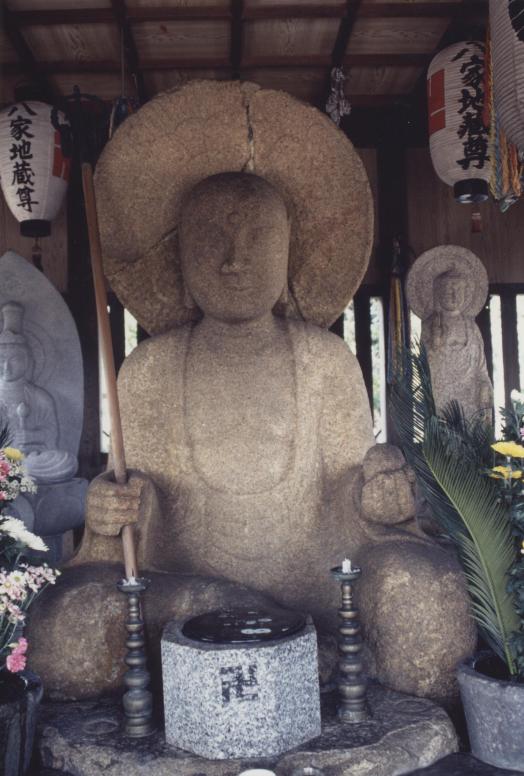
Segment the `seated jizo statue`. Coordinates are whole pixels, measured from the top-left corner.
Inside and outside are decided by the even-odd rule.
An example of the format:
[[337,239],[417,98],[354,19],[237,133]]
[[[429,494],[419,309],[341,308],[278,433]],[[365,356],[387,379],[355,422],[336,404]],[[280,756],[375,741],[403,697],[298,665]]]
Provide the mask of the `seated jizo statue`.
[[[110,471],[94,480],[89,487],[86,532],[79,552],[61,585],[47,595],[33,620],[33,664],[54,696],[88,695],[118,686],[122,670],[124,603],[115,587],[122,555],[118,534],[125,523],[136,522],[140,565],[153,584],[144,598],[144,610],[153,646],[166,619],[267,596],[285,607],[311,612],[320,633],[334,631],[339,592],[328,571],[347,554],[364,569],[358,592],[367,646],[369,671],[387,685],[416,694],[443,697],[453,694],[455,663],[473,648],[474,638],[463,581],[453,558],[419,532],[414,522],[412,480],[398,449],[374,444],[370,406],[357,360],[341,339],[307,319],[328,321],[338,316],[361,279],[369,254],[372,206],[364,170],[351,145],[326,117],[283,94],[264,91],[251,84],[200,83],[157,97],[120,128],[102,156],[97,175],[98,202],[108,277],[123,301],[155,336],[141,343],[126,360],[118,378],[127,459],[131,474],[127,487],[114,484]],[[133,159],[141,159],[149,146],[174,148],[173,154],[144,173],[144,192]],[[76,649],[58,662],[54,656],[60,640]],[[129,228],[121,246],[115,232],[125,221]],[[150,232],[132,255],[132,240],[143,238],[142,228]],[[276,126],[284,146],[278,149],[272,135]],[[160,214],[150,209],[153,188]],[[149,207],[140,220],[132,208]],[[296,129],[285,136],[283,121]],[[208,135],[206,115],[214,117]],[[129,185],[134,174],[139,192]]]
[[78,466],[76,457],[66,450],[59,450],[59,425],[53,397],[44,389],[35,384],[31,378],[34,371],[34,360],[29,342],[24,332],[24,306],[17,302],[9,301],[0,308],[1,329],[0,334],[0,418],[8,427],[11,443],[26,454],[25,465],[27,471],[38,483],[61,482],[75,475]]
[[21,493],[10,507],[10,512],[22,519],[28,528],[43,537],[50,550],[47,558],[50,563],[60,563],[72,542],[72,529],[83,525],[87,480],[75,476],[78,466],[77,456],[83,421],[83,374],[80,342],[71,313],[60,294],[43,274],[23,257],[9,250],[0,259],[0,410],[0,426],[7,426],[10,444],[25,453],[25,468],[37,485],[36,493]]

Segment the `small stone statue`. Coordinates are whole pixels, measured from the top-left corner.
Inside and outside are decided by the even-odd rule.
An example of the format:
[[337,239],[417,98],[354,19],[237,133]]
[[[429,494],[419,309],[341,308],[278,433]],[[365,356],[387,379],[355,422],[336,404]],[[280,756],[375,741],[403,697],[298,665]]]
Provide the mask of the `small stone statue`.
[[30,381],[34,368],[34,361],[29,343],[23,332],[24,307],[16,302],[7,302],[0,310],[1,329],[0,334],[0,416],[2,423],[8,425],[12,444],[26,454],[25,466],[28,473],[36,480],[37,484],[59,482],[74,476],[78,465],[76,457],[66,450],[60,450],[58,422],[54,400],[48,392]]
[[474,319],[486,302],[488,291],[487,273],[480,260],[470,251],[459,246],[439,246],[424,253],[416,261],[409,272],[406,291],[409,307],[422,319],[421,340],[427,351],[435,400],[438,409],[454,399],[460,403],[467,418],[480,415],[488,420],[492,418],[493,389],[487,370],[482,337]]
[[[156,98],[124,123],[97,164],[97,193],[107,271],[113,287],[137,318],[157,335],[141,343],[126,360],[118,378],[126,456],[131,475],[127,485],[115,485],[110,471],[96,478],[89,487],[85,535],[79,552],[55,589],[43,599],[31,622],[32,663],[54,697],[83,697],[118,688],[123,667],[123,605],[114,583],[122,573],[120,530],[125,523],[137,523],[139,566],[152,582],[143,602],[153,660],[158,659],[159,634],[165,622],[216,608],[271,599],[288,608],[312,614],[318,631],[335,632],[338,592],[328,573],[346,554],[364,570],[358,590],[372,673],[391,687],[440,698],[454,694],[454,664],[473,649],[474,635],[464,583],[455,559],[415,530],[412,484],[398,449],[374,445],[369,403],[358,362],[342,340],[315,323],[336,319],[360,282],[370,250],[372,200],[359,158],[331,120],[285,95],[258,89],[253,85],[202,82]],[[153,155],[138,188],[134,163],[152,145],[172,151],[171,169]],[[53,657],[65,639],[75,639],[76,651],[59,662]],[[285,152],[270,136],[280,120],[293,128],[282,132]],[[319,146],[329,173],[312,175]],[[232,170],[206,175],[202,165]],[[255,170],[243,171],[251,152]],[[114,230],[124,217],[126,229]]]
[[26,470],[37,483],[36,494],[21,494],[11,507],[30,529],[43,537],[50,550],[49,561],[56,563],[62,559],[63,533],[82,524],[87,481],[75,476],[78,467],[77,454],[82,424],[83,400],[83,374],[79,341],[72,317],[60,295],[43,275],[26,260],[10,251],[0,258],[0,423],[8,425],[11,444],[24,452]]

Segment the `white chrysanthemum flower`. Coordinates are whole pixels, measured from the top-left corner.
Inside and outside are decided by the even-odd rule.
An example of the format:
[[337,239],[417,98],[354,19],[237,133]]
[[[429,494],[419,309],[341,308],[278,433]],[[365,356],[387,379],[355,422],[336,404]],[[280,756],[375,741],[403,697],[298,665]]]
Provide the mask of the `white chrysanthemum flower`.
[[10,517],[0,524],[0,530],[6,533],[14,539],[24,544],[29,548],[34,550],[43,552],[48,550],[48,548],[40,537],[27,530],[24,523],[17,518]]
[[514,388],[511,392],[510,397],[513,402],[518,403],[524,404],[524,392],[519,391],[515,389]]

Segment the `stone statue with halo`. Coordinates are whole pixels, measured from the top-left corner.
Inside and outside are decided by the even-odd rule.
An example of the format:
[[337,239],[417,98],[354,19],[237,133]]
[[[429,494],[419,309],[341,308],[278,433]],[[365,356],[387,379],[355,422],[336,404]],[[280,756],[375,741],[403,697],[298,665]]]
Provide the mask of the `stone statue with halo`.
[[476,255],[464,248],[452,245],[441,245],[425,252],[416,260],[408,274],[406,292],[409,306],[421,319],[421,342],[426,348],[430,368],[433,391],[437,408],[442,408],[452,400],[458,401],[467,417],[480,416],[491,422],[493,403],[493,389],[487,370],[483,340],[475,319],[486,302],[488,291],[488,279],[486,269]]
[[[184,617],[227,605],[272,599],[282,606],[311,613],[320,632],[334,631],[339,596],[328,571],[346,555],[364,568],[359,591],[370,672],[391,687],[426,696],[447,697],[454,693],[454,665],[474,647],[474,636],[463,579],[454,559],[415,528],[411,475],[396,447],[374,444],[370,408],[359,364],[342,340],[325,330],[343,311],[363,278],[372,245],[373,205],[365,170],[350,142],[327,117],[287,95],[239,82],[196,82],[154,98],[120,127],[98,162],[96,185],[106,275],[120,299],[152,336],[127,358],[118,377],[126,456],[132,474],[126,486],[116,485],[109,470],[89,485],[86,533],[80,551],[58,588],[45,597],[32,622],[33,665],[54,697],[84,697],[119,687],[123,668],[123,602],[114,585],[122,571],[119,531],[125,523],[137,522],[139,566],[152,582],[143,604],[154,661],[158,659],[159,632],[170,616]],[[57,661],[53,657],[63,639],[76,640],[75,656]]]
[[9,251],[0,260],[0,423],[8,427],[11,444],[25,453],[25,468],[37,484],[37,494],[21,494],[14,503],[11,511],[23,519],[29,529],[44,537],[51,551],[50,560],[58,563],[62,557],[62,534],[83,524],[87,481],[75,476],[78,466],[77,456],[83,419],[83,372],[80,345],[74,321],[63,299],[49,281],[25,259]]

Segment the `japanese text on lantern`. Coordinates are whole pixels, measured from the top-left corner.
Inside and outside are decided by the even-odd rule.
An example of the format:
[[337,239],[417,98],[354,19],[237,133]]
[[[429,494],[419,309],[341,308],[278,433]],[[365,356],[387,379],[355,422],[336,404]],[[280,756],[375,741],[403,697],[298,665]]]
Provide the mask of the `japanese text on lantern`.
[[[17,207],[21,207],[32,213],[32,206],[39,203],[31,198],[34,193],[34,173],[31,162],[33,158],[31,141],[35,137],[31,131],[33,122],[31,118],[37,114],[24,102],[20,106],[16,105],[9,111],[10,123],[10,134],[13,139],[13,143],[10,149],[10,159],[13,163],[12,174],[12,185],[18,187],[16,193],[18,200]],[[26,116],[21,112],[25,110]]]
[[484,82],[484,59],[469,48],[465,47],[456,54],[452,61],[456,62],[463,60],[460,69],[462,85],[461,94],[458,99],[459,107],[458,111],[462,118],[458,131],[458,136],[463,140],[464,156],[456,161],[464,170],[468,170],[472,164],[478,169],[482,169],[489,159],[488,152],[488,131],[483,122]]

